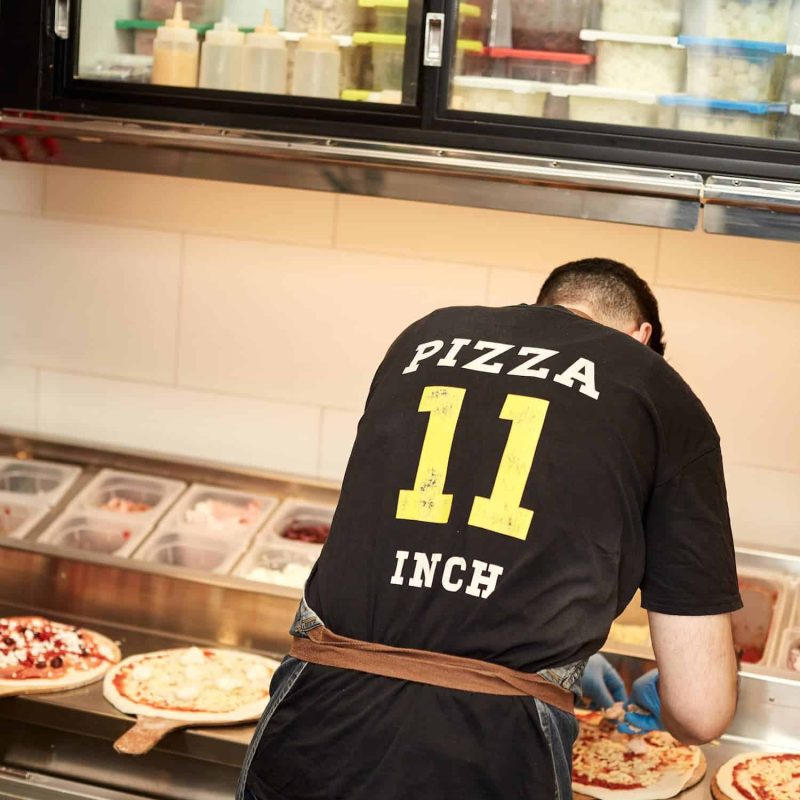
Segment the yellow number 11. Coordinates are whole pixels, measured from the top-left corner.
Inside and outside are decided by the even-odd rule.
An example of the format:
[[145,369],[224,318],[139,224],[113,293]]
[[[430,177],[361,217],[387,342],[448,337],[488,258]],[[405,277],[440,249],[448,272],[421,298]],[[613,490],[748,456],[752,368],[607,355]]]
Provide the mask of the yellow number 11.
[[[527,538],[534,512],[520,506],[550,401],[520,395],[508,394],[499,417],[512,423],[491,494],[487,497],[475,497],[469,519],[470,525],[523,540]],[[425,387],[418,411],[430,414],[413,490],[400,490],[396,518],[443,524],[449,520],[453,497],[443,492],[456,426],[467,390],[453,387]]]

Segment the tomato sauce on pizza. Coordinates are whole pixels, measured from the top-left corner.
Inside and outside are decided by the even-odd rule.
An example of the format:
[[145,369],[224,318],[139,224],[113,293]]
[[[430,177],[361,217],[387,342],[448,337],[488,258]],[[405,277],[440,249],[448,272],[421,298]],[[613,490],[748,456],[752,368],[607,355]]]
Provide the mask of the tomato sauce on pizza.
[[41,617],[10,617],[0,619],[0,680],[17,680],[22,681],[63,678],[71,674],[92,670],[115,661],[115,653],[105,651],[89,631],[73,626],[51,621]]
[[745,800],[796,800],[800,795],[800,754],[783,753],[758,755],[739,761],[732,766],[730,779],[731,787]]

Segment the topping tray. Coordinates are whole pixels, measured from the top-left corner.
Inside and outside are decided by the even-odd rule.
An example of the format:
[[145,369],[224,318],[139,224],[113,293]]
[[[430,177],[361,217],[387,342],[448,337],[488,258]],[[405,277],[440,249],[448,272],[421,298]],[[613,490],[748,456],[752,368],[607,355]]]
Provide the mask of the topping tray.
[[10,458],[0,458],[0,499],[23,498],[51,506],[57,505],[81,473],[81,467],[37,460],[25,460]]
[[72,550],[82,550],[92,553],[122,557],[128,557],[144,539],[150,530],[150,525],[124,516],[107,513],[68,509],[56,519],[36,541]]

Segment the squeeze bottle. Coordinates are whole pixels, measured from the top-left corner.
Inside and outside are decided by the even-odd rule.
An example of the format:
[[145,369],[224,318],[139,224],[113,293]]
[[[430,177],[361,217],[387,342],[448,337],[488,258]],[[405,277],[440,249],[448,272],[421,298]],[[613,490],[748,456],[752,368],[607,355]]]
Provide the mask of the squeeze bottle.
[[153,84],[186,87],[197,87],[199,48],[197,31],[191,28],[188,20],[183,19],[182,10],[182,2],[178,0],[175,5],[174,16],[166,20],[164,25],[158,28],[153,47],[153,64],[151,81]]
[[299,41],[295,56],[293,77],[292,94],[298,96],[338,99],[340,90],[340,69],[341,59],[339,45],[329,32],[324,30],[321,12],[317,20],[317,27]]
[[244,45],[245,35],[239,31],[238,26],[227,19],[224,19],[207,32],[202,50],[200,69],[200,87],[213,89],[239,91],[242,85],[245,48]]
[[254,32],[247,35],[244,62],[244,78],[242,87],[245,91],[278,94],[287,94],[287,49],[285,41],[276,28],[272,25],[270,13],[267,9],[264,13],[263,24],[256,27]]

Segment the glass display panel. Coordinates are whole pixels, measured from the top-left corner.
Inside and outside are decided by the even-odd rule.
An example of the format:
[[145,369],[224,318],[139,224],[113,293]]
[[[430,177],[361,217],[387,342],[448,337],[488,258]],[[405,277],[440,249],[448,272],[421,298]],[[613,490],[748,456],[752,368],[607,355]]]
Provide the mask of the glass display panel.
[[79,51],[74,77],[81,79],[253,93],[388,104],[414,105],[417,99],[418,47],[407,46],[409,31],[408,0],[181,0],[81,0]]
[[[800,0],[512,0],[488,0],[484,11],[493,23],[482,35],[480,51],[454,54],[449,91],[449,108],[456,111],[683,131],[711,135],[797,141],[800,136]],[[470,21],[460,13],[459,28]]]

